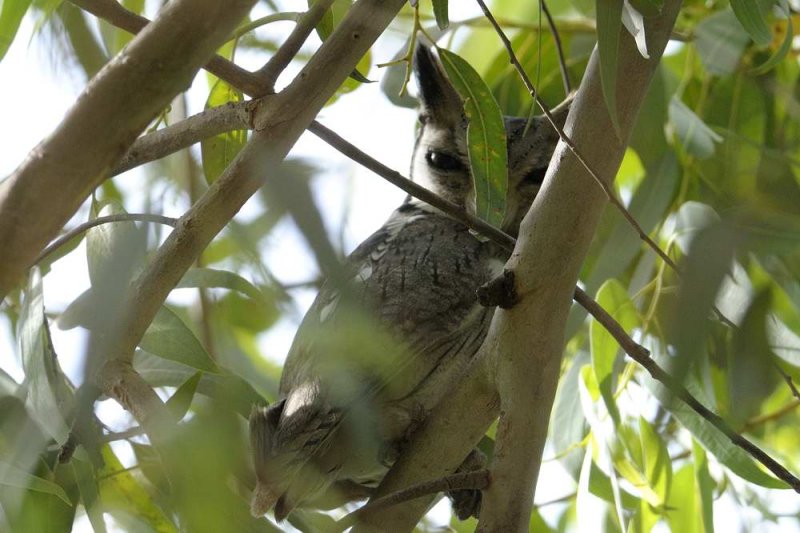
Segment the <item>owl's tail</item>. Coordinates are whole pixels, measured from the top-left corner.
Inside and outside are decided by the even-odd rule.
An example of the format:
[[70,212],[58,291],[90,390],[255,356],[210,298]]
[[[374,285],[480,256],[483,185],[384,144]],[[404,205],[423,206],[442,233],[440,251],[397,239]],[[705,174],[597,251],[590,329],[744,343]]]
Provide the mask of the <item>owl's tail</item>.
[[290,394],[289,398],[275,403],[267,407],[254,406],[250,416],[250,440],[257,481],[251,500],[251,513],[255,516],[261,516],[274,507],[275,519],[281,521],[300,503],[326,490],[334,479],[319,471],[312,460],[324,451],[330,435],[338,422],[339,416],[329,408],[318,404],[313,400],[309,402],[299,401],[295,394]]

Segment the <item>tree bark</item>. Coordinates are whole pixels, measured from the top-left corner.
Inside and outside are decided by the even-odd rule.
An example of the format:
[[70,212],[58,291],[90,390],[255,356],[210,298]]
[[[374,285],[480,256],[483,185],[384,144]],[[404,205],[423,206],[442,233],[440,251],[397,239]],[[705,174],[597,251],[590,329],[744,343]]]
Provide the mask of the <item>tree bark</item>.
[[[497,310],[477,362],[452,396],[435,410],[376,492],[376,498],[416,483],[440,477],[453,471],[489,426],[498,408],[495,394],[499,394],[500,417],[488,491],[484,491],[479,531],[516,532],[528,531],[532,503],[561,363],[566,319],[580,268],[607,200],[602,190],[562,141],[556,150],[544,184],[522,225],[516,249],[506,267],[515,271],[520,302],[510,310]],[[630,36],[623,29],[618,58],[617,111],[622,139],[615,136],[602,92],[597,51],[593,55],[576,99],[573,103],[565,131],[600,178],[612,184],[625,150],[629,135],[680,8],[681,0],[666,0],[661,15],[645,20],[650,60],[643,59]],[[423,498],[372,513],[365,513],[355,531],[411,531],[429,505],[431,498]]]
[[195,74],[249,11],[256,0],[177,0],[168,4],[154,21],[93,78],[56,130],[33,150],[14,173],[0,187],[0,247],[3,251],[3,261],[0,267],[0,301],[19,280],[45,246],[59,231],[95,187],[99,185],[150,121],[166,106],[176,94],[190,85]]

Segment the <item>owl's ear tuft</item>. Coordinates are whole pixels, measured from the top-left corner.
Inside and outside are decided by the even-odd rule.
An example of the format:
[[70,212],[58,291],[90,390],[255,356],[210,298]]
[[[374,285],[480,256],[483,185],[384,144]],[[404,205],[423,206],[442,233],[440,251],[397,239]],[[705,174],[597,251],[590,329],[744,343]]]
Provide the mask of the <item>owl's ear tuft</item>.
[[463,113],[463,104],[458,94],[446,75],[444,69],[430,47],[418,41],[414,56],[413,68],[419,89],[419,97],[421,105],[420,118],[424,121],[430,120],[436,122],[447,123],[462,119]]

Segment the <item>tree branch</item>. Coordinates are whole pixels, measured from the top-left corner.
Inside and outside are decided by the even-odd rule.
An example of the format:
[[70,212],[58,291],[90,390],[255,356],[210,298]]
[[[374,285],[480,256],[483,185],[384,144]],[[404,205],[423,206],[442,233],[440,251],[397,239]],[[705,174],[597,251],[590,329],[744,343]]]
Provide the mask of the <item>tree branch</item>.
[[[128,10],[121,4],[115,0],[68,0],[73,4],[113,25],[118,28],[123,29],[133,34],[137,34],[150,23],[148,19]],[[262,89],[257,79],[252,73],[230,61],[218,55],[214,55],[203,67],[207,71],[232,84],[244,92],[251,95],[260,93]]]
[[382,497],[372,500],[366,505],[350,513],[336,522],[336,531],[342,531],[354,525],[358,518],[365,513],[392,506],[411,500],[447,491],[462,490],[482,490],[489,486],[490,478],[488,470],[483,469],[475,471],[454,474],[430,481],[419,483],[410,487]]
[[208,109],[171,125],[140,137],[135,141],[120,162],[108,176],[111,177],[151,161],[157,160],[190,146],[204,139],[238,129],[252,129],[252,114],[258,103],[254,101],[230,103]]
[[264,93],[258,95],[273,93],[275,83],[280,75],[291,62],[314,29],[319,23],[332,4],[334,0],[318,0],[311,5],[308,10],[298,21],[295,27],[286,40],[264,66],[255,73]]
[[127,221],[136,221],[160,223],[174,227],[177,221],[177,219],[160,215],[152,214],[132,214],[128,213],[98,217],[94,219],[83,223],[70,230],[55,240],[35,259],[34,264],[38,263],[70,240],[92,228],[103,224]]
[[[559,126],[544,103],[518,59],[509,40],[483,0],[476,0],[501,39],[508,53],[510,59],[529,93],[543,111],[546,117],[558,134],[561,142],[565,144],[587,173],[591,176],[604,192],[608,200],[623,216],[629,224],[637,233],[640,239],[646,243],[661,259],[676,271],[680,271],[675,262],[651,239],[621,202],[609,182],[604,181],[599,173],[590,165],[586,156],[569,135],[565,133],[564,128]],[[617,72],[625,72],[619,68]],[[603,105],[607,107],[604,100]]]
[[[564,327],[579,271],[605,204],[604,200],[590,184],[597,180],[608,193],[623,156],[629,135],[680,8],[681,0],[667,0],[659,17],[648,18],[646,30],[651,59],[641,58],[630,36],[623,34],[618,55],[619,75],[618,110],[621,139],[615,137],[601,88],[597,50],[593,54],[564,128],[566,133],[557,147],[540,192],[522,223],[515,252],[506,266],[515,271],[520,303],[511,310],[496,310],[484,345],[487,359],[496,364],[501,409],[491,470],[493,483],[484,494],[479,531],[527,531],[535,487],[546,437],[550,412],[557,385],[564,342]],[[495,26],[515,63],[513,51],[499,26]],[[477,0],[487,15],[491,16],[482,0]],[[581,157],[573,150],[573,146],[580,146]]]
[[[54,237],[89,194],[105,177],[144,128],[169,102],[174,95],[189,85],[195,73],[250,9],[256,0],[177,0],[164,7],[156,21],[137,37],[91,81],[56,130],[29,154],[26,159],[9,178],[0,184],[0,246],[5,257],[0,269],[0,300],[14,286],[48,242]],[[41,201],[52,196],[58,190],[58,201]],[[26,220],[35,220],[36,224],[25,224]]]

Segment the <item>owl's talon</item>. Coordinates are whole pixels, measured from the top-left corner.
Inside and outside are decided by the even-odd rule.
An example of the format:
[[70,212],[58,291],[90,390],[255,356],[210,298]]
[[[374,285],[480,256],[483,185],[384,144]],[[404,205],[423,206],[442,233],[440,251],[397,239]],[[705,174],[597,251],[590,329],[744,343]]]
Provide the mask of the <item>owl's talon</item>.
[[515,286],[515,275],[513,270],[505,269],[500,276],[494,278],[478,288],[476,292],[477,297],[480,304],[485,307],[499,307],[503,309],[510,309],[517,303],[518,297]]

